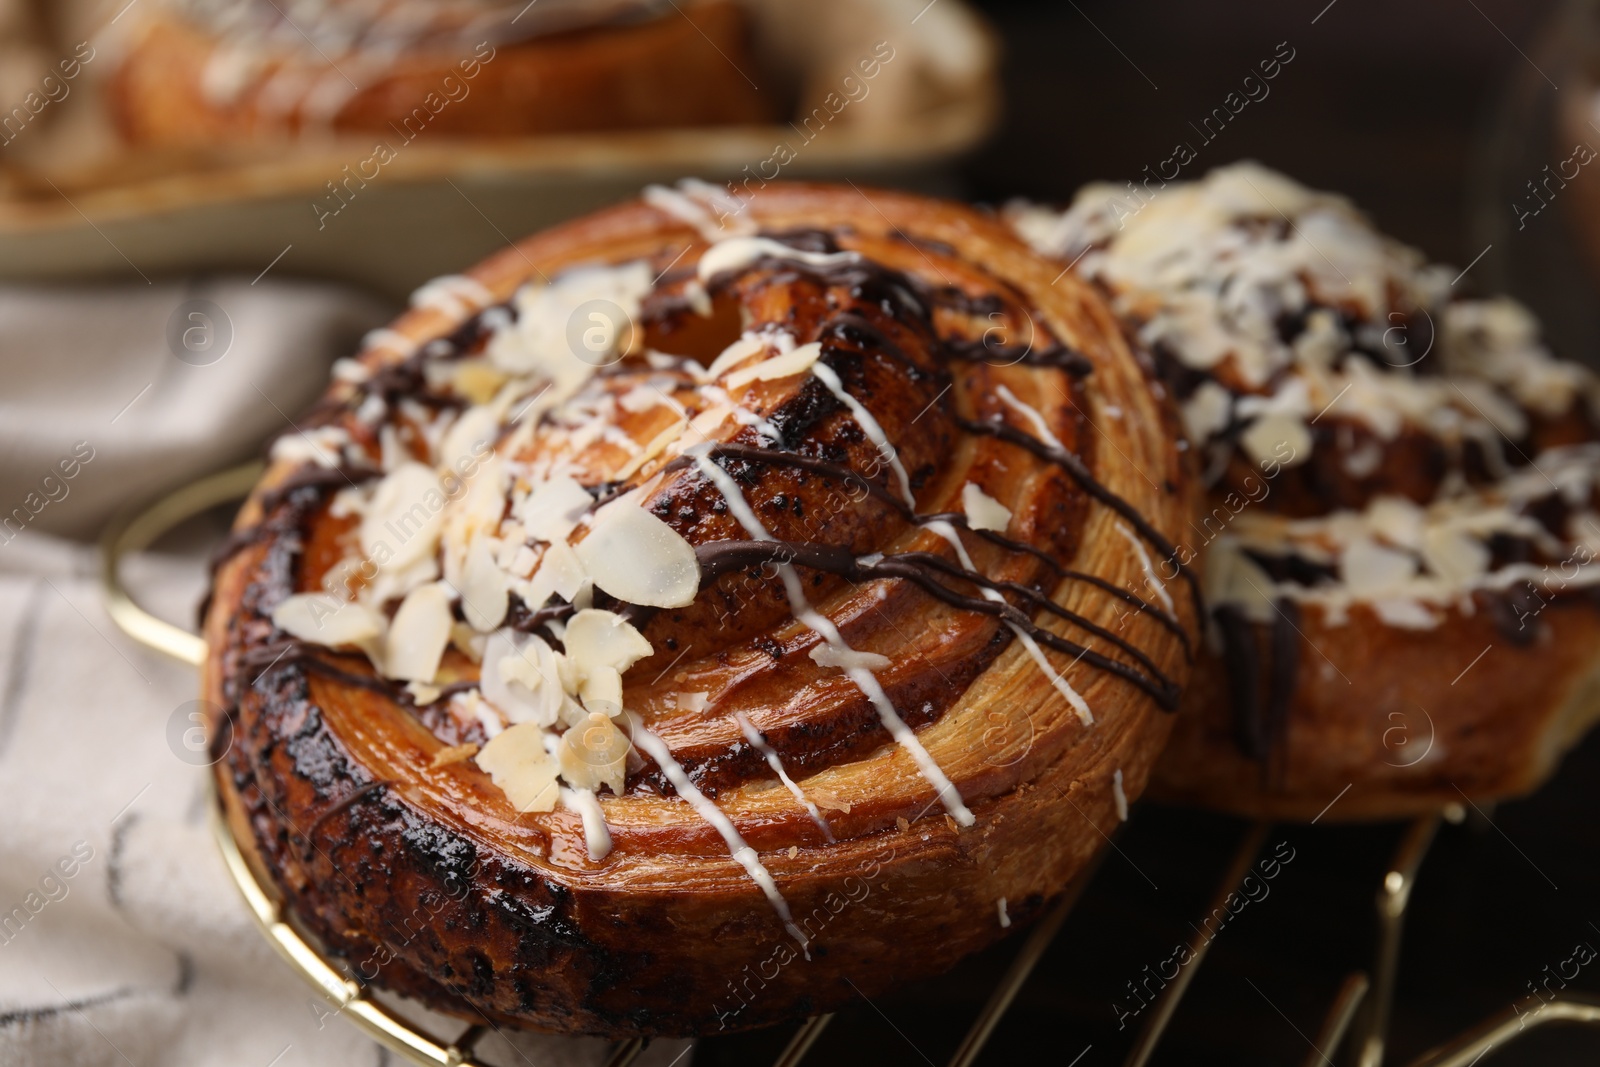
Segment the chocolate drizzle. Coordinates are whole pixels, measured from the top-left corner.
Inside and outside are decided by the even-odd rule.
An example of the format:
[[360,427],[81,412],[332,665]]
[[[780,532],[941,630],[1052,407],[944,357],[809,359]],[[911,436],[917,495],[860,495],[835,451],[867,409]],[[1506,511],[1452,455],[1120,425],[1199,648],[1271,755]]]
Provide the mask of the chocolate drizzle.
[[[966,316],[1019,315],[1011,288],[996,282],[996,293],[974,296],[954,286],[939,287],[865,259],[819,266],[770,256],[712,279],[707,288],[716,294],[760,271],[756,286],[806,282],[827,291],[830,313],[814,328],[827,365],[846,371],[852,358],[879,357],[893,361],[913,383],[944,374],[955,362],[1040,367],[1081,378],[1094,370],[1089,359],[1056,340],[1027,316],[1036,333],[1027,345],[1014,346],[962,338],[935,327],[935,310]],[[936,552],[907,552],[885,557],[858,557],[842,546],[794,541],[724,540],[696,545],[704,589],[726,572],[773,562],[795,564],[858,583],[901,579],[952,608],[996,619],[1042,645],[1135,686],[1166,711],[1176,710],[1179,688],[1146,651],[1107,627],[1056,603],[1042,584],[994,579]],[[798,468],[863,492],[916,527],[945,522],[1008,553],[1024,555],[1044,565],[1055,580],[1087,584],[1149,616],[1179,641],[1186,657],[1193,657],[1190,637],[1177,614],[1103,578],[1067,567],[1049,551],[991,530],[976,530],[961,512],[922,513],[886,485],[840,462],[801,453],[808,416],[774,449],[730,442],[713,445],[709,454],[719,460]],[[380,395],[391,406],[399,397],[420,398],[428,391],[424,360],[455,358],[481,348],[489,332],[486,313],[508,314],[504,306],[478,313],[447,337],[430,341],[403,359],[376,370],[323,413],[350,417],[367,396]],[[975,422],[957,416],[946,399],[939,408],[959,430],[1000,439],[1064,470],[1088,497],[1112,509],[1161,555],[1176,562],[1176,549],[1127,501],[1096,479],[1081,456],[1039,440],[998,418]],[[405,688],[360,668],[338,666],[339,653],[291,639],[250,649],[240,662],[264,671],[294,665],[346,686],[366,688],[416,712],[416,702]],[[346,483],[382,473],[308,466],[259,498],[268,515],[288,503],[304,522],[307,495],[317,499]],[[530,606],[513,595],[504,625],[523,633],[539,631],[576,610],[564,601]],[[838,252],[832,233],[807,231],[769,236],[807,252]],[[1104,645],[1100,652],[1034,622],[1038,614],[1049,614]],[[218,562],[261,538],[265,525],[239,530],[219,552]],[[599,597],[598,601],[642,627],[655,612]],[[625,482],[590,486],[594,510],[628,489]],[[933,366],[903,348],[908,336],[925,347]],[[1187,568],[1178,565],[1200,609],[1199,586]],[[694,462],[682,455],[657,471],[680,471]],[[456,398],[433,396],[428,407],[457,406]],[[1011,636],[1001,629],[989,648],[1002,649]],[[442,686],[442,695],[473,687],[471,682]],[[688,305],[660,313],[690,315]],[[833,294],[843,288],[851,299],[839,302]],[[880,311],[892,324],[868,316]]]
[[1094,478],[1077,455],[1048,444],[998,418],[986,420],[958,419],[962,427],[972,433],[990,435],[1024,448],[1039,457],[1062,467],[1090,496],[1111,509],[1124,519],[1167,560],[1171,561],[1188,584],[1197,614],[1204,618],[1204,603],[1198,578],[1189,567],[1178,560],[1178,550],[1135,507]]
[[[843,547],[804,542],[742,540],[713,542],[696,546],[704,582],[733,569],[771,562],[790,563],[834,574],[854,583],[896,578],[906,579],[945,603],[968,611],[996,616],[1023,629],[1039,642],[1125,679],[1151,695],[1164,710],[1175,711],[1179,689],[1138,647],[1076,614],[1058,606],[1043,592],[1017,583],[996,581],[932,553],[908,552],[873,560],[856,557]],[[986,588],[1022,596],[1033,608],[1046,610],[1112,643],[1149,671],[1148,675],[1036,625],[1029,615],[1008,602],[964,595],[938,580],[939,573]]]
[[[1189,636],[1178,619],[1135,594],[1099,577],[1065,567],[1047,552],[994,531],[973,529],[965,514],[956,512],[918,513],[899,496],[851,468],[824,460],[791,452],[763,449],[736,443],[724,443],[713,446],[708,453],[711,457],[725,457],[746,462],[789,465],[833,478],[860,489],[899,512],[908,523],[919,526],[941,521],[957,526],[1008,551],[1028,554],[1045,563],[1061,578],[1091,584],[1124,600],[1142,612],[1149,613],[1180,640],[1187,656],[1193,656]],[[662,468],[668,471],[694,466],[692,457],[679,457]]]
[[1300,640],[1298,604],[1285,598],[1277,601],[1271,634],[1267,696],[1261,732],[1265,759],[1264,774],[1270,778],[1273,770],[1271,754],[1282,746],[1278,743],[1285,737],[1299,669]]

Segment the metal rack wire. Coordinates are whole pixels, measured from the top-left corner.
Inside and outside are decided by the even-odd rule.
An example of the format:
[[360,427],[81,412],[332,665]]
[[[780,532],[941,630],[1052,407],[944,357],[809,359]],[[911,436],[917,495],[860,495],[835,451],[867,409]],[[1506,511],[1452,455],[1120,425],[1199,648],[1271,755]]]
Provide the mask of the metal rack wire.
[[[467,1025],[453,1037],[440,1037],[374,997],[371,988],[346,976],[312,938],[304,934],[273,892],[256,877],[215,803],[213,831],[229,872],[268,942],[333,1008],[391,1051],[422,1067],[493,1067],[477,1057],[477,1046],[492,1030],[485,1025]],[[1347,974],[1328,1008],[1305,1064],[1380,1067],[1384,1063],[1404,931],[1416,880],[1440,826],[1441,814],[1429,814],[1409,823],[1381,875],[1375,897],[1377,932],[1370,969]],[[108,611],[121,629],[140,643],[194,666],[206,653],[202,639],[141,609],[130,597],[119,576],[121,558],[148,546],[166,531],[209,508],[242,496],[260,475],[260,464],[247,464],[182,488],[143,512],[112,525],[102,539],[102,587]],[[951,1067],[972,1067],[1075,907],[1099,874],[1098,861],[1069,885],[1032,927],[948,1062]],[[1469,1067],[1490,1050],[1515,1042],[1533,1026],[1565,1021],[1600,1028],[1600,997],[1568,992],[1547,1001],[1535,1017],[1520,1016],[1510,1008],[1412,1061],[1407,1067]],[[1206,958],[1210,941],[1195,923],[1195,933],[1188,943],[1190,962],[1162,989],[1124,1061],[1124,1067],[1145,1067],[1154,1055]],[[1242,887],[1260,853],[1272,825],[1259,822],[1248,826],[1200,916],[1210,915]],[[835,1017],[826,1013],[801,1021],[774,1062],[774,1067],[799,1067]],[[607,1067],[628,1067],[642,1054],[647,1042],[636,1038],[613,1046]]]

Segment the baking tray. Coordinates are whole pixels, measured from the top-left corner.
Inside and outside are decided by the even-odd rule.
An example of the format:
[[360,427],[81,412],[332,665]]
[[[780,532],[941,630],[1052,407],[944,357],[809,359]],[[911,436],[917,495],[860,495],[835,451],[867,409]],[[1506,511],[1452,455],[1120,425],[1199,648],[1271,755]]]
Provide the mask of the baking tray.
[[[441,271],[460,268],[537,229],[687,175],[758,191],[763,178],[837,178],[939,191],[941,165],[980,143],[998,116],[997,45],[986,24],[960,0],[748,0],[760,67],[747,73],[781,100],[794,121],[766,126],[475,140],[419,137],[354,194],[335,217],[318,216],[330,183],[373,152],[368,137],[304,140],[255,156],[166,157],[131,152],[117,143],[103,120],[105,85],[87,81],[55,127],[0,158],[0,280],[28,282],[103,279],[138,281],[211,269],[257,275],[276,271],[347,281],[398,298]],[[894,51],[875,78],[845,94],[842,79],[881,42]],[[117,27],[108,24],[90,38],[115,55]],[[774,167],[778,146],[788,146],[794,158]]]

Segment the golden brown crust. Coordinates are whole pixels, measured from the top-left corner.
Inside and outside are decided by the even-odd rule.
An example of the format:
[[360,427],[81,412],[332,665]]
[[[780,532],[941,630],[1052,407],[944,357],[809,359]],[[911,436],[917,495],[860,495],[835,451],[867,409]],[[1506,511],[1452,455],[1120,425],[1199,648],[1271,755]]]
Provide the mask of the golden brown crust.
[[[943,968],[1001,936],[1001,900],[1011,923],[1026,922],[1088,862],[1117,822],[1116,778],[1127,799],[1139,796],[1169,727],[1154,698],[1121,676],[1047,653],[1094,712],[1086,726],[1023,649],[990,616],[959,612],[895,579],[849,590],[805,568],[819,609],[894,662],[883,683],[976,818],[961,828],[851,687],[815,668],[793,626],[752,598],[723,630],[699,615],[738,575],[726,575],[684,612],[660,612],[643,630],[659,651],[627,676],[627,704],[664,738],[758,854],[809,939],[809,961],[716,832],[647,766],[603,805],[614,848],[604,860],[589,859],[579,818],[567,809],[519,816],[471,760],[433,765],[448,741],[390,696],[294,660],[263,670],[251,656],[275,639],[268,609],[316,578],[304,572],[331,524],[312,494],[271,494],[293,471],[277,464],[240,516],[239,531],[259,530],[217,573],[203,691],[237,720],[235,744],[217,773],[232,828],[257,869],[283,890],[299,919],[364,977],[457,1013],[570,1033],[677,1034],[744,1028],[821,1010]],[[1093,363],[1089,377],[1012,360],[941,362],[936,345],[888,317],[875,320],[899,345],[868,344],[853,385],[920,478],[919,511],[944,511],[970,475],[1020,494],[1011,533],[1110,585],[1155,596],[1121,517],[1050,463],[990,435],[959,433],[958,412],[994,412],[999,384],[1036,403],[1063,444],[1082,455],[1093,477],[1170,537],[1191,505],[1170,414],[1104,305],[1085,287],[1031,254],[994,221],[961,207],[898,194],[823,186],[768,185],[747,209],[764,232],[820,230],[924,286],[1002,297]],[[695,231],[663,212],[636,202],[548,231],[498,255],[470,272],[499,301],[531,277],[585,261],[670,260],[701,244]],[[1187,672],[1183,645],[1196,617],[1182,581],[1170,582],[1175,628],[1098,585],[1070,579],[1052,591],[1055,602],[1138,647],[1176,685]],[[770,268],[730,284],[750,308],[805,317],[843,302],[869,320],[879,315],[870,282],[816,292]],[[821,404],[803,382],[762,384],[761,409],[773,420],[811,410],[802,439],[859,467],[864,453],[847,412]],[[897,545],[938,552],[937,540],[887,513],[873,497],[811,534],[860,551]],[[740,536],[686,469],[652,489],[692,544]],[[748,751],[729,719],[745,710],[825,810],[835,844]],[[816,503],[823,489],[813,481],[792,485],[758,466],[741,474],[752,507],[777,524],[784,498]],[[418,342],[451,332],[458,322],[436,307],[410,311],[394,328]],[[979,567],[1039,582],[1035,557],[972,545]],[[664,696],[687,687],[713,690],[704,715],[675,714]],[[693,630],[712,650],[694,650],[665,676],[665,641]],[[1046,615],[1044,628],[1126,661],[1114,644]],[[397,357],[371,350],[361,358],[374,368]],[[958,671],[963,656],[984,664],[975,676]]]
[[[1240,747],[1238,718],[1222,659],[1207,656],[1196,667],[1167,755],[1161,761],[1149,795],[1167,802],[1196,804],[1259,819],[1341,821],[1393,819],[1430,812],[1451,804],[1486,803],[1531,793],[1554,771],[1560,758],[1600,715],[1600,613],[1582,596],[1557,599],[1530,621],[1523,644],[1507,638],[1517,627],[1497,625],[1488,604],[1481,602],[1470,617],[1453,608],[1438,628],[1421,632],[1385,626],[1366,606],[1353,608],[1349,622],[1330,627],[1319,610],[1302,615],[1295,641],[1299,671],[1281,732],[1265,762],[1249,758]],[[1255,628],[1262,648],[1270,641],[1270,627]]]
[[316,53],[268,54],[242,74],[243,86],[231,95],[206,91],[207,68],[222,45],[198,27],[164,13],[153,14],[139,30],[115,74],[110,98],[118,131],[132,144],[198,148],[313,133],[379,136],[395,152],[420,134],[465,137],[514,137],[571,132],[758,123],[773,118],[774,108],[740,71],[755,69],[745,16],[734,0],[703,0],[679,15],[671,13],[639,23],[573,31],[514,43],[470,43],[454,50],[420,47],[377,66],[345,60],[352,82]]

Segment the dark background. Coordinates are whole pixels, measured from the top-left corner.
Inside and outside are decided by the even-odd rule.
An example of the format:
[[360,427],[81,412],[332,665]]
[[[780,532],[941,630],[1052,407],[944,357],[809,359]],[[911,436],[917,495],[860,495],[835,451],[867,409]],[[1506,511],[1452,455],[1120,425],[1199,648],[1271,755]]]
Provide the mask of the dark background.
[[[1130,180],[1167,157],[1180,138],[1200,151],[1184,178],[1239,159],[1256,159],[1316,188],[1338,191],[1352,198],[1382,229],[1446,263],[1465,268],[1491,241],[1495,245],[1468,277],[1482,291],[1510,291],[1536,308],[1561,353],[1587,361],[1600,347],[1594,276],[1574,253],[1569,212],[1576,188],[1517,233],[1510,202],[1545,165],[1566,157],[1571,143],[1545,128],[1560,92],[1545,75],[1574,95],[1573,54],[1583,51],[1574,25],[1600,5],[1546,0],[1333,0],[1235,0],[1228,2],[1062,0],[975,0],[1003,36],[1006,112],[998,136],[960,168],[968,194],[996,202],[1017,195],[1062,202],[1087,180]],[[1282,43],[1295,51],[1263,100],[1248,104],[1216,140],[1204,145],[1192,128]]]
[[[1254,158],[1313,186],[1347,193],[1388,232],[1459,268],[1494,243],[1470,275],[1482,291],[1509,288],[1537,307],[1563,355],[1595,361],[1594,283],[1574,250],[1574,224],[1564,211],[1545,212],[1521,233],[1511,232],[1511,193],[1562,153],[1549,150],[1548,112],[1561,87],[1574,91],[1560,55],[1578,42],[1549,0],[1338,0],[1311,24],[1327,0],[1209,4],[1164,0],[1119,3],[979,1],[1004,38],[1007,112],[997,136],[959,168],[965,193],[995,203],[1016,195],[1062,201],[1089,179],[1131,179],[1184,138],[1201,150],[1186,177],[1237,159]],[[1473,813],[1458,825],[1444,825],[1418,880],[1405,943],[1389,1064],[1404,1064],[1491,1014],[1505,1011],[1583,942],[1600,948],[1600,827],[1595,819],[1600,736],[1567,759],[1559,777],[1535,798]],[[1285,840],[1297,851],[1264,900],[1249,907],[1216,940],[1153,1063],[1232,1066],[1323,1062],[1310,1045],[1346,973],[1372,967],[1375,895],[1403,826],[1275,828],[1265,851]],[[1099,1067],[1121,1063],[1138,1022],[1119,1032],[1113,1000],[1131,1006],[1125,986],[1188,937],[1246,824],[1238,820],[1143,806],[1134,817],[979,1062]],[[942,1063],[948,1060],[1019,938],[941,979],[841,1013],[810,1061],[837,1064]],[[1547,1027],[1480,1060],[1482,1067],[1600,1063],[1600,1030]],[[1296,52],[1263,101],[1248,105],[1215,141],[1202,147],[1190,128],[1285,40]],[[789,1033],[785,1030],[704,1044],[695,1059],[701,1065],[769,1063]],[[1571,988],[1600,992],[1599,959],[1580,971]]]

